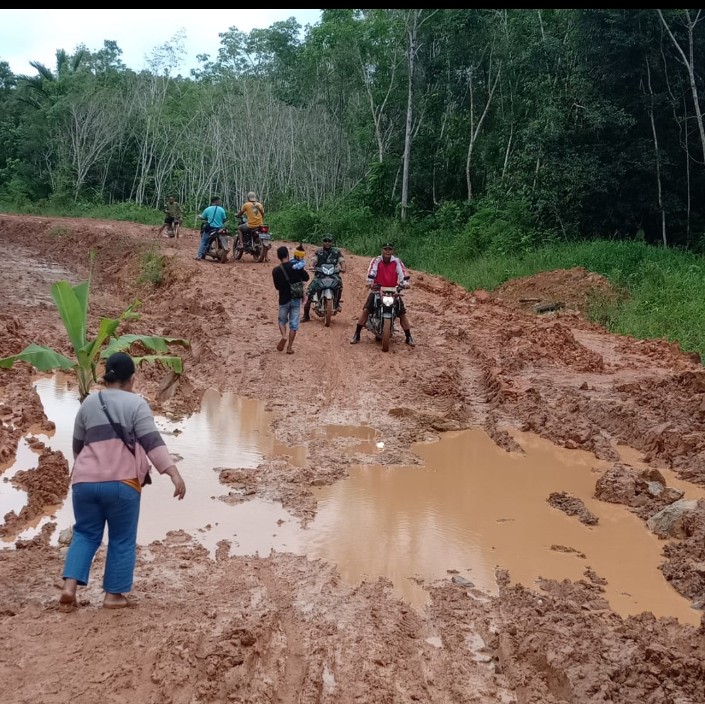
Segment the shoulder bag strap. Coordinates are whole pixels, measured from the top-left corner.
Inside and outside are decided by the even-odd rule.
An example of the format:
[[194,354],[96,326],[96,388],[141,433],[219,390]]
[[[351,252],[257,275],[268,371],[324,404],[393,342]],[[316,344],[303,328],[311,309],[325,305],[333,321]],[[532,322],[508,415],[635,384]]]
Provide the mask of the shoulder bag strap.
[[102,392],[98,392],[98,396],[103,410],[107,418],[113,429],[118,436],[133,455],[135,455],[135,451],[134,447],[129,444],[126,439],[122,431],[121,426],[117,425],[109,413],[102,396]]

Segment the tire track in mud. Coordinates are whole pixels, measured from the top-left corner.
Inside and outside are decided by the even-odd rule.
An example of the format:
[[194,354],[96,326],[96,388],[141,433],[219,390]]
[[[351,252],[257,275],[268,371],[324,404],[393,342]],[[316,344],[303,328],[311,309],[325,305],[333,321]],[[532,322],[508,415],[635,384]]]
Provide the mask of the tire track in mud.
[[270,609],[276,619],[275,630],[278,635],[271,640],[276,640],[277,648],[269,658],[281,672],[281,678],[276,690],[276,701],[282,704],[316,704],[321,701],[320,692],[321,674],[323,670],[323,663],[319,649],[313,648],[307,636],[307,630],[300,621],[292,602],[295,595],[288,591],[283,591],[277,586],[278,578],[262,563],[257,570],[258,577],[262,584],[271,603]]

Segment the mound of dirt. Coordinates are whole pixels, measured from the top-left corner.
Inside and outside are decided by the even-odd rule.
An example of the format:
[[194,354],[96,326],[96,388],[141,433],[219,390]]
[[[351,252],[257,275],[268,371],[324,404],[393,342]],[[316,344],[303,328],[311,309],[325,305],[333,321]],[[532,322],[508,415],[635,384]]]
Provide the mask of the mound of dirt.
[[615,300],[621,295],[605,277],[580,267],[575,267],[570,269],[561,269],[539,273],[532,276],[515,279],[508,281],[493,292],[493,297],[511,308],[532,311],[536,308],[550,310],[554,307],[576,311],[585,314],[591,302],[597,299]]

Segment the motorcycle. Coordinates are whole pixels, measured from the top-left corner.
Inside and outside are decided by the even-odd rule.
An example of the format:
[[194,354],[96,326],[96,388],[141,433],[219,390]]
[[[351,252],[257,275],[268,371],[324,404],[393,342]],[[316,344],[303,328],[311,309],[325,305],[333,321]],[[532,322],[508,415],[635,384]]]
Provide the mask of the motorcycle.
[[178,239],[181,222],[180,218],[175,218],[171,224],[167,225],[166,234],[168,238],[176,238]]
[[[235,245],[233,255],[234,259],[240,260],[245,253],[252,255],[256,262],[263,262],[267,260],[268,251],[271,247],[271,236],[268,225],[263,225],[254,229],[243,235],[243,241],[244,247],[239,247],[239,240]],[[245,221],[245,217],[240,217],[238,222],[242,225]]]
[[375,339],[382,342],[382,350],[386,353],[389,349],[390,341],[395,331],[395,322],[398,317],[396,302],[402,295],[404,287],[400,286],[394,287],[380,287],[374,291],[375,295],[373,308],[369,316],[366,324],[366,328],[375,335]]
[[226,263],[229,251],[228,237],[231,237],[231,234],[225,226],[210,232],[208,241],[206,247],[205,257],[209,257],[221,263]]
[[312,296],[311,301],[312,307],[317,316],[324,318],[326,327],[329,327],[333,316],[337,314],[335,303],[338,293],[338,289],[341,283],[338,277],[339,269],[337,265],[329,264],[318,266],[313,269],[320,284],[319,288]]

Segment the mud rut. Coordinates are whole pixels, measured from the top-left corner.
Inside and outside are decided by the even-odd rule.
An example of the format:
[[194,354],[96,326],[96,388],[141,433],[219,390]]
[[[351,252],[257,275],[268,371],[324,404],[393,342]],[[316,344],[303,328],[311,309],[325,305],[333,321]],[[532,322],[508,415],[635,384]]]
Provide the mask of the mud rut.
[[[160,412],[178,416],[193,411],[209,386],[261,399],[275,415],[274,430],[282,443],[308,445],[308,466],[296,469],[280,459],[268,459],[257,469],[232,473],[261,499],[276,499],[304,522],[316,513],[310,486],[344,478],[350,461],[334,441],[311,437],[313,429],[326,423],[371,424],[386,437],[381,463],[419,463],[409,449],[413,441],[434,439],[444,430],[481,427],[506,451],[518,450],[507,429],[530,430],[565,447],[586,449],[614,464],[602,486],[601,499],[626,503],[645,520],[663,506],[663,500],[640,492],[638,470],[618,460],[617,443],[638,449],[653,466],[672,466],[682,478],[704,485],[705,374],[700,363],[665,342],[643,342],[611,335],[569,310],[540,318],[521,310],[516,290],[502,302],[483,293],[472,294],[439,278],[414,273],[407,303],[417,347],[411,351],[397,337],[386,355],[365,332],[360,346],[347,344],[362,300],[366,259],[348,256],[342,312],[327,330],[319,320],[302,326],[292,357],[278,353],[271,265],[247,260],[223,264],[193,261],[198,233],[185,229],[177,250],[166,238],[156,243],[165,257],[164,283],[158,289],[136,285],[142,255],[154,242],[151,228],[118,222],[0,216],[4,256],[0,268],[0,356],[12,354],[33,340],[59,348],[65,344],[47,293],[52,278],[86,278],[89,248],[96,250],[91,315],[114,315],[138,295],[144,316],[131,329],[189,338],[194,343],[185,356],[186,374],[176,384],[157,369],[143,373],[140,389]],[[81,596],[82,607],[69,616],[56,611],[56,599],[62,559],[48,526],[39,537],[0,552],[0,582],[5,599],[0,607],[0,673],[7,702],[122,702],[129,697],[144,702],[673,702],[705,702],[705,631],[648,614],[622,619],[607,608],[598,574],[573,583],[545,581],[530,591],[500,572],[498,598],[446,581],[428,586],[432,603],[422,615],[395,598],[384,580],[349,588],[327,564],[281,553],[264,558],[228,557],[228,545],[221,545],[215,562],[182,531],[140,550],[135,585],[141,607],[108,614],[99,610],[100,584],[96,578]],[[19,435],[47,422],[26,368],[0,373],[0,468],[11,462]],[[678,540],[669,541],[662,569],[676,589],[695,601],[705,594],[705,521],[697,511]],[[47,505],[65,500],[68,466],[62,455],[40,448],[42,455],[35,475],[16,478],[29,493],[28,507],[1,527],[7,535],[31,524]]]

